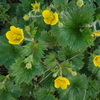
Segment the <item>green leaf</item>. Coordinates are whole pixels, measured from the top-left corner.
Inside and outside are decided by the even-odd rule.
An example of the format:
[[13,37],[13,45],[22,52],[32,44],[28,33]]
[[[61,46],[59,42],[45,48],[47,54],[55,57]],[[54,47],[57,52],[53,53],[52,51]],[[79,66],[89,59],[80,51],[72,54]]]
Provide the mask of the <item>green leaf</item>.
[[41,89],[36,93],[37,97],[37,100],[57,100],[51,92],[45,89]]
[[54,87],[54,77],[52,77],[52,73],[53,72],[49,71],[44,74],[45,76],[44,75],[40,81],[42,80],[41,85],[44,87],[48,88],[49,87],[51,89],[55,88]]
[[34,48],[36,48],[34,52],[34,58],[36,62],[40,61],[43,56],[44,52],[45,51],[42,51],[46,49],[46,47],[43,41],[39,40],[37,44],[35,45],[36,47]]
[[8,80],[4,83],[5,85],[5,89],[0,90],[0,96],[1,98],[0,99],[3,100],[17,100],[15,98],[19,97],[21,92],[19,85],[18,85],[13,82],[11,81],[13,80]]
[[87,26],[90,24],[92,24],[93,20],[94,9],[93,8],[91,5],[87,5],[83,6],[83,7],[79,9],[79,8],[70,9],[68,10],[67,8],[66,12],[65,12],[61,15],[62,19],[63,27],[57,27],[56,25],[52,27],[52,32],[51,30],[52,34],[53,34],[57,36],[58,36],[58,43],[63,47],[69,46],[73,51],[82,52],[88,47],[93,44],[93,38],[91,36],[92,32],[90,28]]
[[37,75],[41,74],[42,70],[42,67],[38,65],[33,65],[32,63],[32,68],[31,69],[27,69],[26,67],[26,63],[24,62],[24,58],[21,58],[17,59],[15,63],[13,63],[10,67],[10,74],[13,76],[15,76],[14,81],[15,79],[15,82],[19,84],[23,82],[29,83],[34,77],[36,75]]
[[72,63],[74,66],[74,68],[72,68],[76,71],[78,71],[83,68],[81,67],[84,67],[84,62],[82,61],[84,58],[83,54],[79,53],[76,55],[75,54],[76,57],[72,59]]
[[9,4],[5,4],[4,6],[4,4],[0,2],[0,21],[4,23],[6,21],[4,17],[9,18],[9,15],[6,13],[10,7]]
[[93,99],[95,99],[97,96],[98,93],[99,95],[100,89],[98,82],[95,80],[94,80],[89,82],[87,94]]
[[0,82],[2,82],[6,76],[4,76],[0,75]]
[[46,56],[46,60],[45,58],[44,63],[47,67],[48,68],[54,68],[56,65],[56,59],[55,61],[56,57],[56,53],[55,52],[51,52]]
[[22,6],[24,11],[27,12],[31,10],[31,3],[36,3],[32,0],[28,0],[28,1],[23,0],[19,0],[22,2]]
[[24,47],[23,45],[23,49],[21,53],[22,53],[22,56],[27,56],[31,54],[32,54],[32,52],[34,49],[34,43],[33,42],[29,42],[31,43],[27,43]]
[[[82,61],[84,57],[83,54],[79,53],[76,52],[71,50],[69,47],[64,47],[66,48],[61,48],[58,52],[58,57],[57,58],[61,61],[62,61],[66,60],[71,61],[72,65],[74,66],[73,69],[73,70],[77,70],[77,71],[81,69],[83,67],[84,63],[83,61]],[[67,66],[66,65],[66,67],[67,67]]]
[[8,69],[9,67],[15,60],[20,54],[21,48],[19,45],[17,46],[12,45],[8,43],[8,40],[4,37],[6,36],[1,36],[0,39],[0,65],[5,65]]
[[15,98],[11,96],[11,94],[7,91],[1,90],[0,93],[0,99],[3,100],[17,100]]
[[96,2],[100,7],[100,0],[96,0]]
[[67,1],[68,2],[68,0],[66,1],[67,0],[53,0],[55,6],[58,6],[56,7],[64,5]]
[[43,58],[43,54],[44,52],[42,51],[46,49],[46,46],[45,46],[43,41],[39,40],[38,43],[34,44],[35,43],[31,42],[24,46],[23,50],[22,51],[22,55],[24,56],[28,56],[32,54],[33,56],[34,61],[37,62],[41,61],[42,56]]
[[[19,86],[21,86],[21,91],[22,89],[21,95],[24,97],[30,97],[31,96],[30,92],[33,91],[34,93],[33,87],[34,89],[33,84],[34,83],[25,84],[27,83],[23,83]],[[27,87],[28,87],[28,88],[27,89]],[[27,100],[27,99],[26,98],[26,100]]]
[[56,42],[56,38],[52,36],[54,35],[50,34],[50,32],[43,31],[42,33],[42,37],[41,35],[42,40],[49,44],[57,43]]
[[62,48],[64,47],[60,48],[60,50],[58,52],[57,58],[61,61],[63,61],[67,59],[69,59],[78,53],[74,52],[76,51],[72,51],[69,47],[66,47]]
[[85,91],[86,91],[88,83],[88,81],[85,75],[82,75],[78,74],[77,76],[71,77],[69,78],[70,84],[67,89],[63,91],[61,90],[58,91],[60,95],[60,99],[63,100],[83,100]]
[[60,64],[62,67],[62,71],[63,75],[67,75],[71,74],[72,69],[73,71],[74,66],[71,61],[64,61]]

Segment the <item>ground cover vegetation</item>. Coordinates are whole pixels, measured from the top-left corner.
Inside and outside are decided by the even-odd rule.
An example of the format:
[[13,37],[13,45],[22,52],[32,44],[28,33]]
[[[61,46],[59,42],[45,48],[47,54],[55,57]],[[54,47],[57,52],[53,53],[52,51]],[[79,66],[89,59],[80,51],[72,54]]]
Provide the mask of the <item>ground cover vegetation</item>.
[[100,0],[0,0],[0,100],[99,100],[100,98]]

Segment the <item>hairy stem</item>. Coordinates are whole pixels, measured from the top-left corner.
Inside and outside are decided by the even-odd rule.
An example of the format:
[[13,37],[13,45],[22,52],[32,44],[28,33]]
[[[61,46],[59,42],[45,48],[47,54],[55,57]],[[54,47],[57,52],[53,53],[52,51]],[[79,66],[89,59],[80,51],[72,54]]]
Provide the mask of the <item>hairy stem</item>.
[[6,17],[1,14],[0,15],[0,16],[4,18],[10,25],[13,25]]
[[80,55],[81,54],[83,53],[78,53],[78,54],[74,56],[67,60],[71,60],[76,57]]
[[85,100],[86,94],[86,90],[85,90],[83,98],[83,100]]

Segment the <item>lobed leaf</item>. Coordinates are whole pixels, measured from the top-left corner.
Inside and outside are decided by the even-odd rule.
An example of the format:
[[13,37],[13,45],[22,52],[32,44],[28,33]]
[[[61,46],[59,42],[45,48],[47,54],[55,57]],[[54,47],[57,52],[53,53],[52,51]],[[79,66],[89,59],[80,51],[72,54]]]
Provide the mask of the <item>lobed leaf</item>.
[[65,91],[59,91],[60,93],[59,92],[61,100],[66,100],[64,99],[69,100],[83,100],[85,91],[86,91],[88,83],[88,80],[87,80],[85,75],[82,75],[78,74],[77,76],[72,77],[71,76],[69,80],[70,80],[71,85],[69,86],[68,87]]
[[52,34],[53,34],[57,36],[58,36],[58,43],[63,47],[69,46],[73,51],[82,52],[88,47],[93,44],[93,38],[91,36],[92,32],[90,28],[86,26],[89,24],[92,24],[93,20],[94,9],[93,8],[91,5],[85,5],[81,8],[68,9],[61,15],[62,19],[61,22],[63,23],[63,27],[55,26],[52,27],[52,32],[51,30]]
[[23,82],[29,83],[34,77],[36,75],[37,75],[41,74],[42,70],[42,67],[38,65],[33,65],[32,63],[32,68],[31,69],[27,69],[25,66],[27,65],[24,63],[24,58],[20,58],[18,59],[17,59],[15,63],[14,63],[10,66],[10,70],[9,73],[13,76],[15,76],[14,81],[15,79],[15,82],[19,84]]
[[8,43],[8,40],[4,37],[6,36],[1,36],[0,39],[0,65],[5,65],[8,69],[9,67],[21,53],[20,52],[22,48],[19,46],[15,46]]

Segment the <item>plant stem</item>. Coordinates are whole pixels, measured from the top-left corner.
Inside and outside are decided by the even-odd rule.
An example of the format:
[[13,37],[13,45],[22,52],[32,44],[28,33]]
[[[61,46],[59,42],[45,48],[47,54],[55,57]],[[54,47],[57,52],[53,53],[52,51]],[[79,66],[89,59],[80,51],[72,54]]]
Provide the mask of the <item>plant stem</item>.
[[62,67],[56,59],[55,59],[57,64],[60,68],[60,76],[62,76]]
[[49,46],[54,45],[57,43],[53,43],[51,44],[47,44],[44,46]]
[[83,98],[83,100],[85,100],[86,94],[86,90],[85,90]]
[[3,81],[4,84],[8,78],[10,75],[11,74],[8,74]]
[[71,60],[76,57],[80,55],[81,54],[83,53],[78,53],[78,54],[74,56],[67,60]]
[[0,16],[4,18],[10,25],[13,25],[6,17],[1,14],[0,15]]
[[48,77],[52,72],[50,72],[47,76],[42,79],[38,84],[40,83]]
[[35,17],[41,17],[41,15],[32,15],[34,16],[30,16],[34,18]]
[[36,41],[32,40],[34,39],[24,38],[25,40],[33,42],[35,45],[36,43]]

